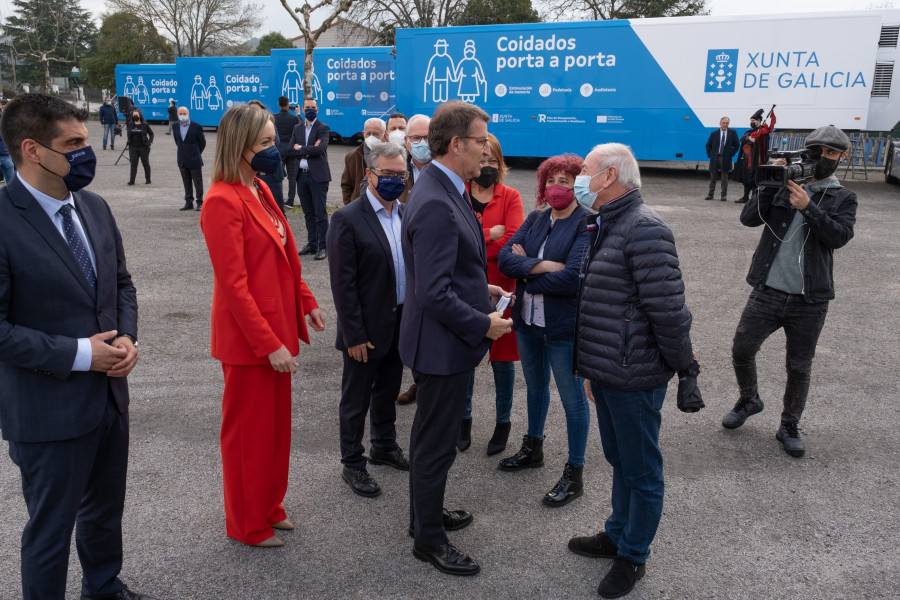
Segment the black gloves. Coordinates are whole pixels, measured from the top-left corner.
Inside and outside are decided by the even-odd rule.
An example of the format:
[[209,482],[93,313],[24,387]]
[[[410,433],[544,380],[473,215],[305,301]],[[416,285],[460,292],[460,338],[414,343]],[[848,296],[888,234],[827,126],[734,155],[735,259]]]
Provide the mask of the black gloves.
[[700,372],[699,364],[694,359],[687,369],[678,372],[679,381],[677,393],[677,406],[679,410],[688,413],[694,413],[705,407],[697,381],[697,377]]

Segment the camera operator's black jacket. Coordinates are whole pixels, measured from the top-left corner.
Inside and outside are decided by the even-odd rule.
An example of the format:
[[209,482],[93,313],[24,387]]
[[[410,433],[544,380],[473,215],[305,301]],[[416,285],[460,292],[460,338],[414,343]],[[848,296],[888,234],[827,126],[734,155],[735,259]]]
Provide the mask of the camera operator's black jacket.
[[[807,237],[804,244],[803,295],[807,302],[819,302],[834,299],[833,270],[833,250],[846,244],[853,238],[857,206],[857,199],[854,193],[841,186],[810,194],[810,204],[801,212],[809,229],[801,233]],[[751,198],[744,206],[740,218],[741,224],[751,227],[767,224],[753,258],[746,280],[752,287],[764,285],[775,256],[794,217],[796,210],[790,203],[790,191],[786,188],[762,188],[757,198]]]

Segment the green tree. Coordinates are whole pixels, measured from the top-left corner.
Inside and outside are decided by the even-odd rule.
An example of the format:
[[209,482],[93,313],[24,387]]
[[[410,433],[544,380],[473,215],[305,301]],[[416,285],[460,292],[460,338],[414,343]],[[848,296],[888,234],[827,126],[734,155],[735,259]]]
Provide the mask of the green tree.
[[533,8],[531,0],[469,0],[463,11],[454,20],[453,25],[459,26],[466,25],[510,24],[521,23],[531,23],[542,22],[538,12]]
[[81,8],[77,0],[12,0],[14,15],[7,18],[3,30],[8,39],[6,47],[10,53],[23,63],[17,67],[17,79],[32,83],[45,91],[51,90],[51,76],[67,76],[72,66],[95,52],[97,30],[88,11]]
[[269,56],[272,49],[286,48],[289,49],[294,47],[291,41],[279,32],[275,32],[273,31],[263,36],[260,40],[255,52],[255,55],[260,56]]
[[100,29],[97,46],[99,52],[94,56],[82,61],[82,66],[89,82],[97,88],[115,89],[115,68],[116,64],[170,63],[174,61],[174,50],[157,31],[155,27],[130,13],[119,12],[106,16]]

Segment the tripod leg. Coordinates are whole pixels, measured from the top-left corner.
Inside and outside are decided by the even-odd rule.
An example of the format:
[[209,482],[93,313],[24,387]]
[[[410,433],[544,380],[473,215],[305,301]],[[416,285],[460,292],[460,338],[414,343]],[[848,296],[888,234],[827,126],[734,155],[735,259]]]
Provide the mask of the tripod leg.
[[[128,149],[130,144],[126,142],[125,146],[113,166],[117,166],[120,160],[121,160]],[[131,162],[129,158],[124,159],[129,162]]]

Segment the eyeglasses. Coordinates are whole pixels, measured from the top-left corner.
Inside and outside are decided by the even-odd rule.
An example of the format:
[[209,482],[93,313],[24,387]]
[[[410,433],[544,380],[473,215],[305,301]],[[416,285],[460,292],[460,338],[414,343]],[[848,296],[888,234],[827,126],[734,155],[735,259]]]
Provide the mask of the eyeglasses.
[[416,143],[427,140],[427,135],[407,135],[407,139],[409,139],[411,143]]
[[403,182],[407,181],[409,175],[409,171],[403,171],[399,172],[388,170],[375,168],[370,169],[374,172],[378,172],[381,176],[388,177],[397,177]]
[[478,144],[482,149],[489,140],[488,136],[483,137],[467,136],[460,136],[464,139],[469,139],[474,140],[477,146]]

